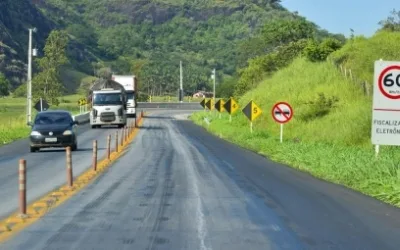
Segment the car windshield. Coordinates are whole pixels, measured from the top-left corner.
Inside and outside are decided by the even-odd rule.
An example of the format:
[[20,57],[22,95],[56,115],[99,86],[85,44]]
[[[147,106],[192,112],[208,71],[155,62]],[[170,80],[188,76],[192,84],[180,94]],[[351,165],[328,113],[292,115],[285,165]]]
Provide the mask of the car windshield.
[[93,98],[93,105],[122,105],[122,97],[120,93],[110,93],[108,94],[95,94]]
[[58,124],[69,124],[73,122],[73,121],[72,117],[68,114],[64,113],[49,113],[43,112],[45,113],[38,114],[35,119],[35,124],[39,125]]

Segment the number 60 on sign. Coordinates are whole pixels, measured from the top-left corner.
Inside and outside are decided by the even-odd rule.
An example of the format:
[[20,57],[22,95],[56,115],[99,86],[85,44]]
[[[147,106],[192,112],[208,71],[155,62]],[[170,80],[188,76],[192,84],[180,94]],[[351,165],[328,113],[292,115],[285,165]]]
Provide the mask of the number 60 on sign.
[[386,97],[390,99],[400,99],[400,65],[391,65],[387,67],[380,73],[378,81],[379,85],[379,89],[382,94]]

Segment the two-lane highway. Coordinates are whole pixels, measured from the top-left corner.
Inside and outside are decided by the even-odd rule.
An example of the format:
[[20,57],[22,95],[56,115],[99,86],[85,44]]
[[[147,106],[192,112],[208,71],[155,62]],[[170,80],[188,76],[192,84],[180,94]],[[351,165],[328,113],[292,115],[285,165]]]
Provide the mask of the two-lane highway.
[[286,249],[360,249],[367,250],[400,249],[400,210],[339,186],[314,179],[308,175],[270,161],[258,155],[231,144],[209,134],[199,127],[184,119],[184,111],[171,112],[163,111],[146,116],[142,128],[124,156],[85,189],[46,215],[40,220],[0,246],[1,249],[185,249],[249,249],[253,250]]
[[[27,138],[1,147],[0,148],[0,218],[4,218],[18,208],[18,161],[22,158],[27,161],[27,200],[30,202],[44,195],[50,191],[62,185],[66,184],[66,165],[65,150],[61,148],[59,149],[43,149],[39,152],[29,153],[29,142]],[[97,129],[91,129],[89,124],[78,126],[78,150],[72,152],[73,164],[73,172],[75,176],[81,174],[91,166],[92,158],[92,150],[93,140],[98,140],[98,154],[99,158],[104,157],[106,152],[107,137],[110,133],[115,140],[116,127],[105,127]],[[115,143],[112,143],[113,150]]]

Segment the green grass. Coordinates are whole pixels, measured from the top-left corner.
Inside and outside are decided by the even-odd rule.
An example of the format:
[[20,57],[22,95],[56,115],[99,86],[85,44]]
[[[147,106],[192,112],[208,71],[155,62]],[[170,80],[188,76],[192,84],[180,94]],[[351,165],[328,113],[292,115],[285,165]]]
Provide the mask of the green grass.
[[365,80],[372,84],[374,69],[374,61],[381,59],[388,61],[398,61],[400,57],[400,43],[398,42],[400,39],[400,33],[396,32],[380,31],[370,38],[358,37],[346,43],[346,45],[341,49],[332,53],[329,57],[329,59],[339,64],[341,64],[348,69],[351,69],[354,75],[361,80]]
[[[0,98],[0,145],[9,143],[18,139],[24,138],[28,136],[30,129],[26,124],[26,98]],[[50,109],[64,109],[69,111],[75,114],[79,114],[79,106],[77,105],[78,99],[82,97],[78,95],[72,95],[61,98],[61,104],[57,107],[50,107]],[[36,111],[33,107],[32,112],[34,118]]]
[[[275,161],[280,162],[309,173],[317,177],[346,186],[396,206],[400,206],[400,151],[394,147],[381,147],[380,156],[376,158],[370,140],[371,118],[371,98],[364,95],[360,86],[345,79],[330,62],[312,63],[300,58],[288,67],[278,72],[270,78],[265,80],[255,89],[247,93],[238,101],[241,107],[229,123],[229,117],[225,112],[220,120],[217,114],[203,111],[194,113],[191,118],[195,123],[205,126],[209,131],[223,138],[264,155]],[[288,101],[294,109],[294,116],[291,122],[284,125],[284,143],[279,143],[279,125],[273,121],[271,114],[272,105],[279,101]],[[263,110],[263,114],[253,123],[253,133],[250,133],[250,123],[243,114],[241,110],[251,99]],[[331,106],[327,100],[332,97],[338,98],[338,102]],[[204,117],[208,117],[211,121],[209,127],[204,121]],[[318,93],[323,93],[326,100],[318,99]],[[308,103],[313,100],[316,106]]]
[[[276,102],[283,101],[289,102],[293,107],[295,116],[293,120],[285,126],[285,136],[292,138],[296,137],[301,140],[306,141],[341,143],[348,145],[367,145],[369,141],[371,113],[371,102],[369,98],[364,95],[360,86],[343,78],[333,65],[328,63],[314,63],[308,62],[304,59],[298,58],[290,66],[276,73],[272,78],[264,80],[256,89],[245,94],[239,101],[239,105],[243,107],[251,100],[258,104],[263,111],[263,115],[253,123],[256,129],[267,129],[274,134],[278,134],[279,130],[271,116],[271,109]],[[334,107],[330,107],[329,102],[319,99],[319,93],[322,93],[326,99],[337,98],[338,100]],[[247,124],[246,118],[241,113],[239,121],[243,125]],[[314,101],[315,105],[309,104]],[[321,111],[328,113],[324,115]]]

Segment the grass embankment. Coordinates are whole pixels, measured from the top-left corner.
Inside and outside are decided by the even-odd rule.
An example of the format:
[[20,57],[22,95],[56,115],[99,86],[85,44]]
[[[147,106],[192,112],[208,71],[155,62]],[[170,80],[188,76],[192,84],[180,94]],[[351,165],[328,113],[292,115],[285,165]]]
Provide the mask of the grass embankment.
[[[31,128],[26,125],[26,98],[0,98],[0,145],[9,143],[15,140],[27,137]],[[71,111],[74,115],[79,113],[78,99],[82,97],[74,94],[70,96],[66,96],[61,99],[61,104],[57,107],[50,107],[50,109],[63,109]],[[36,114],[36,111],[33,107],[32,112],[33,118]]]
[[[373,147],[370,142],[370,136],[372,108],[371,96],[366,96],[359,84],[342,76],[332,63],[311,63],[301,59],[297,59],[288,67],[276,73],[272,78],[264,80],[256,89],[249,92],[239,100],[241,109],[252,99],[262,108],[263,112],[262,116],[254,122],[252,135],[250,131],[249,122],[240,110],[232,117],[232,123],[229,123],[228,114],[224,114],[220,120],[216,114],[208,112],[197,112],[191,117],[195,122],[204,126],[210,131],[228,140],[267,156],[273,160],[284,163],[323,179],[349,187],[397,206],[400,206],[400,150],[395,147],[382,147],[379,157],[375,158]],[[377,59],[393,60],[395,55],[399,55],[399,45],[392,47],[395,51],[388,47],[392,41],[400,39],[400,34],[390,33],[381,33],[370,39],[358,39],[351,44],[346,45],[343,49],[332,55],[331,59],[347,56],[346,68],[351,68],[362,77],[370,76],[368,83],[372,84],[373,62]],[[294,117],[291,122],[284,126],[284,143],[279,143],[279,125],[272,120],[271,113],[271,108],[277,101],[288,101],[294,109]],[[207,116],[211,121],[209,126],[202,120]],[[357,67],[358,63],[365,64],[365,60],[369,63],[363,68]],[[386,46],[386,40],[391,42]],[[319,98],[319,93],[324,94]]]

